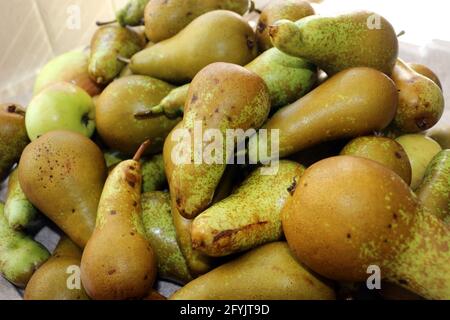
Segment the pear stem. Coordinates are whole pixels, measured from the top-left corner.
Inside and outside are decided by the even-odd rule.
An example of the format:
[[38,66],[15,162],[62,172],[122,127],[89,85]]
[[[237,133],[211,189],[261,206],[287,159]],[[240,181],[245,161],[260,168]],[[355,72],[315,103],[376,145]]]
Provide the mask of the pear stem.
[[398,38],[406,34],[406,32],[407,31],[403,30],[397,34],[397,38]]
[[12,104],[13,105],[9,105],[7,109],[8,113],[14,113],[20,115],[25,116],[25,110],[24,110],[16,105]]
[[146,140],[139,148],[138,150],[133,158],[134,161],[140,161],[140,160],[142,156],[150,145],[151,145],[151,140]]
[[126,58],[122,56],[118,56],[117,59],[117,60],[126,64],[130,64],[131,63],[131,59]]
[[250,4],[249,14],[250,13],[255,12],[259,14],[263,13],[262,12],[260,9],[256,8],[256,5],[254,1],[252,0]]
[[109,25],[117,22],[117,21],[115,18],[114,20],[108,21],[98,21],[97,20],[96,25],[100,27],[103,26]]

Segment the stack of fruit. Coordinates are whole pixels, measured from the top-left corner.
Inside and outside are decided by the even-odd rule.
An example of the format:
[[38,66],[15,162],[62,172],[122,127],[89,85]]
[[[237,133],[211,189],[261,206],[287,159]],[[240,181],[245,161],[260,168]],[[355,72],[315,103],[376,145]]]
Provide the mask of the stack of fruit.
[[[436,75],[424,65],[406,63],[398,57],[398,37],[389,21],[373,12],[361,11],[334,16],[318,16],[308,2],[300,0],[274,0],[261,12],[255,31],[248,22],[248,14],[256,8],[249,0],[131,0],[112,23],[100,23],[88,50],[75,50],[49,61],[37,77],[33,98],[26,109],[10,102],[0,106],[0,180],[9,179],[6,203],[0,205],[0,272],[6,279],[25,290],[25,299],[165,299],[154,291],[155,279],[167,279],[183,286],[170,299],[335,299],[354,295],[351,284],[366,283],[371,270],[378,270],[388,289],[398,285],[412,292],[407,295],[432,299],[450,299],[450,150],[450,131],[436,133],[439,143],[423,133],[439,121],[445,108],[442,87]],[[61,233],[61,241],[52,255],[31,236],[44,223]],[[245,132],[243,139],[227,139],[230,133]],[[73,279],[80,270],[79,282]]]

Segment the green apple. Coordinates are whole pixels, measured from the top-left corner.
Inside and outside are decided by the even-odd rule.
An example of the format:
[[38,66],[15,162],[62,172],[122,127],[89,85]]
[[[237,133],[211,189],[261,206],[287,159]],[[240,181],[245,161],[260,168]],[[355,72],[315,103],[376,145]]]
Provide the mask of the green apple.
[[90,78],[88,71],[89,57],[89,53],[83,50],[74,50],[58,56],[47,63],[40,71],[35,82],[33,95],[39,94],[42,90],[51,85],[60,82],[68,82],[76,85],[83,89],[92,96],[95,96],[101,93],[102,87]]
[[49,86],[33,98],[27,109],[25,119],[26,130],[31,141],[48,132],[58,130],[67,130],[77,132],[87,137],[91,137],[95,129],[95,108],[93,100],[84,90],[77,86],[70,83],[62,82]]
[[427,167],[436,154],[442,150],[441,146],[434,140],[430,138],[420,134],[409,134],[407,135],[403,135],[396,139],[397,142],[402,145],[408,156],[411,164],[412,170],[412,178],[411,187],[414,191],[419,186],[423,179],[426,171]]

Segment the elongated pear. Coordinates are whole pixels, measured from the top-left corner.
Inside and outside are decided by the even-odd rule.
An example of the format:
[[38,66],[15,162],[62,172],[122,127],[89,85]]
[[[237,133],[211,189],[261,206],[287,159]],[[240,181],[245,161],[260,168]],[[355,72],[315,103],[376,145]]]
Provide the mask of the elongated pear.
[[19,183],[18,171],[16,168],[9,177],[8,185],[8,189],[7,196],[5,204],[4,213],[9,225],[15,230],[21,230],[26,229],[31,226],[34,221],[39,213],[38,211],[26,197]]
[[[394,117],[397,109],[398,97],[397,90],[392,80],[382,73],[374,69],[364,67],[348,69],[336,75],[308,94],[294,103],[279,110],[262,128],[269,131],[278,130],[279,134],[279,157],[285,157],[323,142],[347,138],[351,138],[372,133],[387,127]],[[249,148],[249,154],[252,162],[257,159],[266,160],[273,151],[267,152],[272,142],[269,134],[268,145],[259,146],[257,135],[251,138]]]
[[383,279],[396,283],[428,299],[450,299],[450,231],[449,226],[424,209],[417,197],[403,180],[391,170],[374,161],[359,157],[341,156],[326,159],[307,169],[299,181],[296,191],[288,200],[282,212],[283,229],[290,248],[296,257],[314,271],[332,280],[356,282],[367,280],[367,271],[370,266],[377,266]]
[[357,11],[336,16],[310,16],[295,22],[287,20],[281,20],[269,27],[269,33],[275,47],[288,54],[309,60],[331,76],[345,69],[356,67],[371,67],[388,75],[392,73],[398,54],[398,41],[395,31],[389,22],[381,16],[373,12],[363,11]]
[[154,42],[158,42],[165,40],[174,36],[191,23],[196,18],[210,11],[217,10],[230,10],[242,15],[248,11],[250,2],[249,0],[191,0],[187,1],[183,0],[172,0],[168,1],[162,0],[153,0],[145,7],[145,20],[146,34],[149,39]]
[[[197,74],[190,87],[183,122],[183,131],[177,131],[178,136],[182,138],[177,147],[178,152],[184,152],[183,157],[170,157],[176,163],[173,169],[170,187],[180,214],[189,219],[193,218],[203,211],[210,205],[217,187],[227,166],[228,159],[235,150],[234,139],[227,143],[227,130],[240,130],[244,132],[250,129],[258,129],[267,119],[270,108],[270,96],[266,85],[261,77],[243,67],[226,63],[216,63],[210,65]],[[202,151],[201,158],[198,160],[196,142],[200,140]],[[203,134],[212,134],[207,140]]]
[[47,249],[37,242],[23,233],[15,230],[10,227],[4,215],[4,204],[0,202],[0,274],[6,278],[7,280],[20,287],[25,287],[34,272],[48,259],[50,255]]
[[135,32],[129,28],[113,25],[99,28],[94,35],[91,42],[91,51],[88,69],[90,77],[98,84],[107,84],[117,77],[125,66],[124,62],[118,60],[119,57],[125,58],[129,58],[138,51],[142,50],[145,44],[142,38]]
[[428,78],[434,82],[435,84],[439,86],[441,90],[443,89],[441,81],[436,73],[427,66],[422,64],[416,63],[408,63],[408,66],[418,73]]
[[154,252],[146,236],[142,218],[141,195],[142,179],[140,159],[149,143],[149,140],[141,146],[133,159],[122,162],[114,168],[106,181],[99,204],[95,229],[83,253],[81,264],[81,279],[88,295],[95,300],[114,300],[137,299],[144,297],[150,290],[156,278],[156,260]]
[[31,203],[59,227],[81,248],[85,246],[94,229],[98,204],[107,173],[104,157],[100,149],[89,139],[80,134],[68,131],[52,131],[42,136],[27,146],[22,155],[18,168],[20,185],[24,193]]
[[393,123],[395,128],[405,133],[417,133],[431,128],[440,120],[443,114],[445,105],[442,91],[437,84],[428,78],[416,72],[406,63],[399,58],[393,72],[392,77],[399,91],[399,101],[397,114]]
[[8,175],[14,164],[19,160],[23,150],[29,142],[25,124],[25,110],[16,104],[0,104],[0,181],[3,181]]
[[427,167],[423,181],[419,186],[416,192],[422,204],[427,210],[448,223],[450,222],[450,150],[447,149],[440,152],[435,156]]
[[90,300],[79,280],[79,269],[82,252],[69,238],[63,236],[60,240],[55,250],[49,260],[40,267],[33,275],[27,285],[24,294],[24,300]]
[[285,242],[276,242],[257,248],[234,260],[221,266],[191,282],[174,294],[170,299],[175,300],[335,300],[335,293],[331,287],[307,269],[294,258]]
[[172,216],[171,203],[169,193],[165,192],[149,192],[142,194],[143,222],[147,237],[151,245],[155,252],[158,268],[158,274],[160,278],[179,283],[184,284],[192,280],[188,266],[177,241],[177,235]]
[[247,64],[257,56],[257,47],[254,33],[248,22],[234,12],[222,10],[216,10],[200,16],[174,37],[158,43],[134,55],[131,60],[130,68],[133,73],[154,77],[172,83],[185,83],[191,81],[199,71],[208,65],[217,62],[226,62],[241,65]]
[[192,242],[194,248],[210,256],[224,256],[254,248],[263,244],[280,240],[283,235],[280,213],[289,195],[289,190],[294,188],[304,170],[302,166],[294,162],[284,160],[279,162],[275,170],[269,174],[265,174],[261,169],[256,169],[231,196],[215,204],[195,218],[192,227]]
[[123,26],[137,26],[142,24],[144,19],[144,13],[146,5],[149,3],[149,0],[129,0],[125,6],[116,13],[116,18],[118,23]]

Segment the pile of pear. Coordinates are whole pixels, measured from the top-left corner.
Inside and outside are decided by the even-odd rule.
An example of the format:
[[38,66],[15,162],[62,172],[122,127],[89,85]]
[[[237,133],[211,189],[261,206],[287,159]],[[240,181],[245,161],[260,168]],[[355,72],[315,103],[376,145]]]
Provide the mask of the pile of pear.
[[[77,49],[52,59],[38,73],[32,98],[26,109],[12,102],[0,104],[0,180],[8,185],[5,203],[0,203],[0,274],[14,285],[25,290],[24,298],[31,300],[225,299],[248,300],[309,300],[358,299],[357,287],[365,285],[371,265],[379,267],[383,289],[371,294],[389,299],[450,299],[450,127],[436,126],[444,111],[443,87],[437,75],[425,65],[404,62],[399,56],[398,36],[390,22],[373,12],[359,11],[333,16],[320,15],[320,8],[302,0],[274,0],[260,10],[249,0],[132,0],[117,13],[114,21],[100,22],[88,49]],[[203,130],[214,129],[224,141],[229,130],[269,132],[268,140],[255,133],[240,142],[240,151],[233,145],[220,146],[215,162],[197,162],[192,140],[178,140],[180,132],[193,132],[200,121]],[[35,241],[35,234],[45,225],[62,237],[54,251]],[[156,293],[158,279],[176,283],[181,288],[169,298]],[[248,23],[255,12],[260,13],[257,23]],[[187,158],[188,162],[177,162],[173,155]],[[201,140],[202,147],[207,149],[211,141]],[[245,164],[233,161],[243,155]]]

